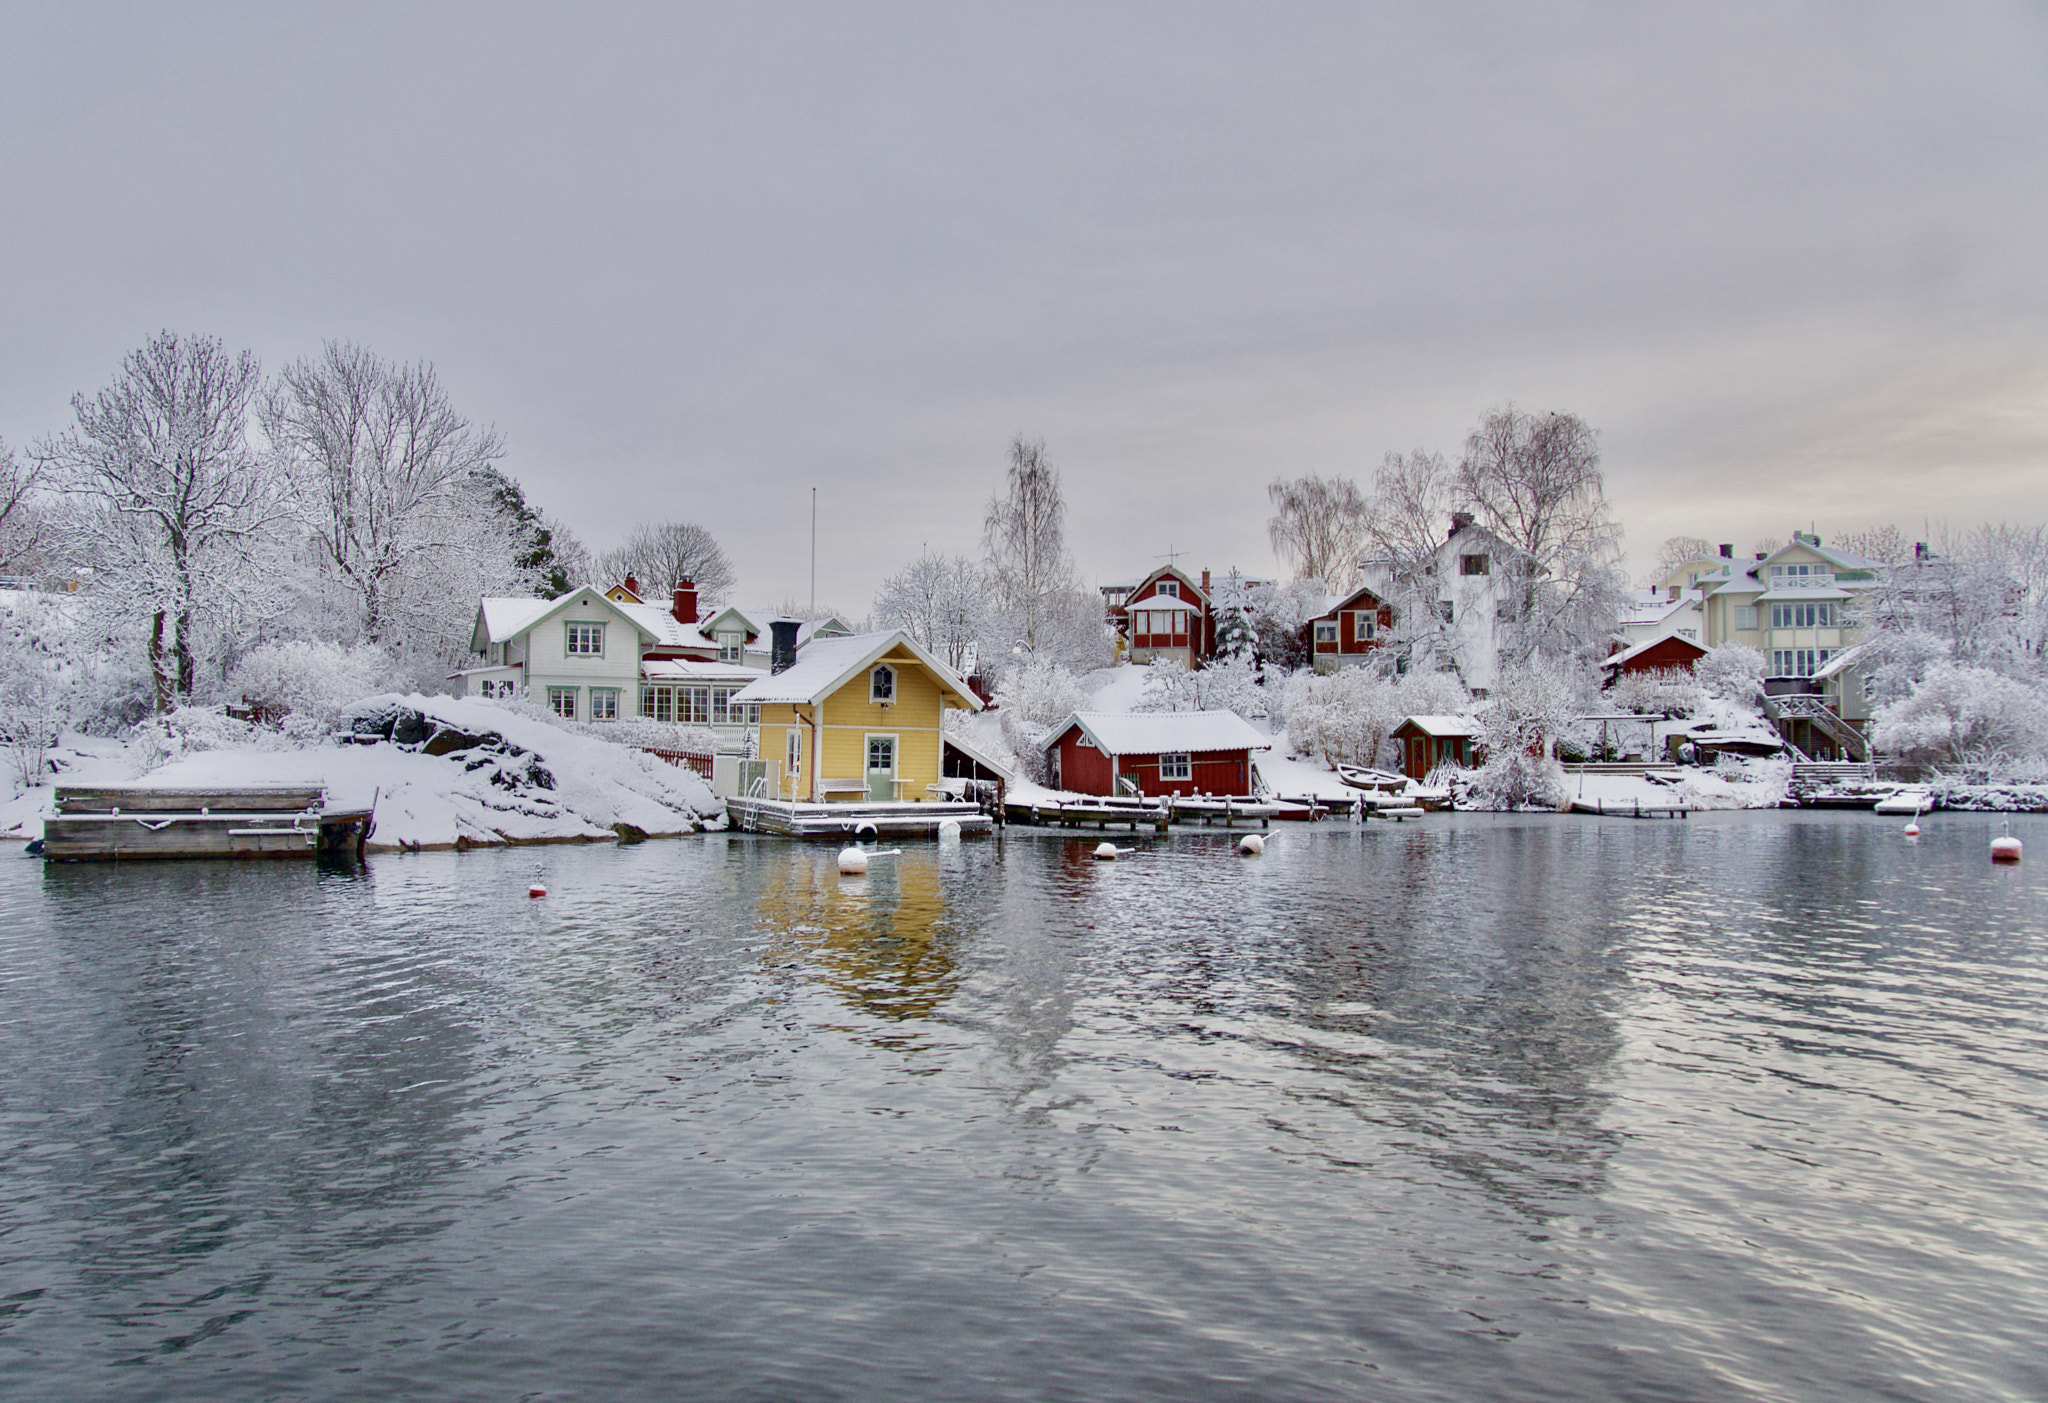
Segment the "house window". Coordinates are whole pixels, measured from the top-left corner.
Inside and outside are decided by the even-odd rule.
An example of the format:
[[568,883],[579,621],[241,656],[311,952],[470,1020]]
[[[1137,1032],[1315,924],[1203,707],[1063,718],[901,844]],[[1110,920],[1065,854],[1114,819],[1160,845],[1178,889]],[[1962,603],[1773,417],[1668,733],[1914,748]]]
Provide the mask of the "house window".
[[1797,628],[1832,627],[1834,623],[1834,612],[1832,603],[1798,603],[1794,604],[1773,604],[1772,609],[1772,628]]
[[802,734],[799,729],[792,727],[786,732],[786,751],[785,768],[788,775],[793,779],[801,775]]
[[619,715],[619,688],[592,688],[590,694],[590,720],[595,721],[616,721]]
[[1191,780],[1191,754],[1181,753],[1179,754],[1163,754],[1159,757],[1160,769],[1160,779],[1165,780]]
[[1441,600],[1436,607],[1442,620],[1447,623],[1454,622],[1455,618],[1455,609],[1454,602],[1450,600]]
[[604,625],[600,623],[569,623],[567,627],[567,653],[572,656],[602,656]]
[[1750,606],[1738,606],[1735,611],[1736,617],[1735,627],[1738,631],[1759,629],[1759,606]]
[[675,688],[675,721],[679,724],[700,725],[709,724],[711,691],[708,687]]
[[1329,643],[1334,645],[1338,640],[1338,624],[1334,621],[1317,621],[1314,626],[1314,639],[1317,644]]
[[727,663],[744,663],[745,636],[743,632],[722,630],[717,634],[718,648],[718,660]]
[[1354,617],[1354,642],[1370,642],[1376,638],[1377,619],[1375,614],[1368,612],[1359,612]]
[[1483,554],[1467,554],[1460,557],[1460,574],[1466,576],[1483,576],[1489,574],[1490,558]]
[[548,690],[549,709],[555,714],[566,719],[575,719],[577,714],[577,694],[579,689],[574,687],[551,687]]
[[894,669],[886,665],[874,667],[871,673],[870,699],[872,703],[888,705],[894,703],[896,678]]
[[1785,676],[1810,677],[1829,660],[1832,650],[1824,649],[1779,649],[1772,652],[1772,675]]
[[1169,598],[1180,598],[1178,582],[1170,580],[1162,580],[1157,587],[1156,593]]

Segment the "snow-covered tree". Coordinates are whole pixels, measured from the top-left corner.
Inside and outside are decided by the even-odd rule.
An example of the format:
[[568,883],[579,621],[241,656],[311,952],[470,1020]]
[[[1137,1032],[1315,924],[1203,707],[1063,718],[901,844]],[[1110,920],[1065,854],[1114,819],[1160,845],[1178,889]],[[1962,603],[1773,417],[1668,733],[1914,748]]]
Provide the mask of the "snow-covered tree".
[[1664,668],[1625,673],[1615,681],[1608,694],[1610,701],[1619,708],[1641,715],[1691,717],[1705,702],[1705,690],[1695,673],[1685,668]]
[[697,522],[664,522],[637,525],[622,545],[597,557],[597,573],[606,586],[622,582],[629,573],[637,577],[644,591],[662,597],[682,580],[691,580],[697,588],[700,609],[707,612],[728,603],[737,579],[732,565],[711,531]]
[[1217,581],[1212,596],[1216,622],[1216,651],[1220,656],[1251,659],[1259,646],[1253,616],[1252,590],[1240,572],[1234,568]]
[[1738,643],[1722,643],[1695,662],[1694,676],[1704,693],[1754,711],[1760,711],[1764,698],[1764,680],[1767,664],[1762,650]]
[[514,544],[514,565],[530,579],[533,593],[541,598],[555,599],[584,584],[603,586],[613,582],[601,580],[587,547],[566,524],[529,504],[519,483],[495,466],[487,466],[477,475],[502,524],[509,530]]
[[229,354],[218,339],[163,332],[124,359],[113,383],[93,397],[73,396],[76,425],[41,448],[59,487],[75,499],[67,522],[71,555],[96,568],[96,596],[137,612],[149,619],[148,646],[159,711],[193,694],[199,671],[202,628],[214,625],[216,645],[225,644],[233,627],[262,612],[276,596],[269,555],[289,506],[286,476],[260,459],[247,440],[248,419],[261,385],[260,370],[252,353]]
[[1366,545],[1369,504],[1353,480],[1309,475],[1294,480],[1276,479],[1267,489],[1275,513],[1268,521],[1268,535],[1276,554],[1293,562],[1297,580],[1314,579],[1341,593],[1347,592],[1357,580],[1359,560]]
[[1191,670],[1177,658],[1159,657],[1149,665],[1144,689],[1136,710],[1152,712],[1181,712],[1205,710],[1230,710],[1250,721],[1262,718],[1269,713],[1268,693],[1260,683],[1260,670],[1248,657],[1217,657],[1199,670]]
[[0,440],[0,574],[28,574],[38,572],[44,566],[43,551],[47,532],[45,514],[36,496],[43,465],[36,463],[23,464],[4,440]]
[[1066,506],[1059,475],[1045,454],[1044,442],[1017,436],[1012,440],[1005,489],[990,500],[984,523],[984,547],[993,603],[987,654],[1094,666],[1107,651],[1100,598],[1080,585],[1064,537]]
[[1665,539],[1660,546],[1645,583],[1649,585],[1658,585],[1680,568],[1696,560],[1717,558],[1715,545],[1703,537],[1688,535],[1674,535]]
[[1565,738],[1576,738],[1585,701],[1586,680],[1565,660],[1539,656],[1504,674],[1479,714],[1484,763],[1473,778],[1467,802],[1477,808],[1506,809],[1530,807],[1559,808],[1567,799],[1564,771],[1556,756],[1557,742]]
[[1049,729],[1082,706],[1084,698],[1075,676],[1061,664],[1041,660],[1024,663],[1009,670],[995,696],[1002,736],[1031,779],[1043,783],[1047,773],[1043,747]]
[[1604,654],[1625,596],[1625,581],[1620,569],[1621,533],[1606,504],[1596,432],[1573,414],[1530,414],[1509,405],[1486,414],[1467,440],[1457,476],[1457,492],[1480,523],[1522,554],[1501,564],[1512,573],[1513,594],[1502,615],[1502,661],[1515,664],[1547,653],[1592,659]]
[[262,644],[241,658],[227,679],[230,692],[273,713],[296,715],[322,727],[331,725],[354,703],[369,695],[394,689],[401,679],[390,655],[372,643],[349,646],[306,640]]
[[500,438],[456,413],[431,364],[392,364],[349,342],[327,342],[321,354],[288,364],[261,398],[260,421],[273,449],[292,476],[299,519],[354,608],[352,636],[376,644],[390,644],[420,627],[419,608],[446,609],[446,600],[418,600],[415,579],[436,566],[434,558],[473,547],[478,478],[504,452]]
[[989,587],[982,567],[962,556],[944,556],[929,552],[882,583],[874,602],[874,621],[879,627],[900,628],[957,672],[964,673],[975,659],[976,647],[986,630],[989,614]]
[[1908,697],[1880,708],[1871,734],[1874,744],[1908,762],[1945,766],[1969,765],[1994,770],[2003,765],[2048,754],[2048,690],[2032,681],[1980,667],[1941,662],[1931,665]]
[[18,788],[35,788],[45,780],[47,750],[68,723],[75,668],[71,659],[71,628],[62,603],[27,591],[8,591],[0,597],[0,746],[7,758],[10,781]]
[[1257,657],[1266,666],[1285,672],[1304,666],[1310,661],[1310,646],[1306,632],[1308,621],[1323,612],[1329,596],[1321,580],[1306,579],[1284,586],[1265,584],[1251,590],[1249,613],[1256,644]]

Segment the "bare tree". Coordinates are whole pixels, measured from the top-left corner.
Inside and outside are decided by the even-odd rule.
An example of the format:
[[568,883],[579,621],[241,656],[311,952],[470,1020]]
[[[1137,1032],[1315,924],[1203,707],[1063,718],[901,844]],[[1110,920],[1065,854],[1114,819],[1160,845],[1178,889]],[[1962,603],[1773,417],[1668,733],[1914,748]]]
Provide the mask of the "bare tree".
[[1655,585],[1660,583],[1680,568],[1695,560],[1716,558],[1716,546],[1705,538],[1691,535],[1675,535],[1667,538],[1660,546],[1646,584]]
[[43,465],[32,461],[25,467],[4,441],[0,439],[0,571],[19,573],[39,566],[46,523],[35,497],[43,471]]
[[247,421],[261,386],[260,368],[251,352],[231,356],[218,339],[165,332],[125,358],[113,382],[95,397],[73,396],[76,426],[40,448],[62,489],[81,499],[72,526],[81,554],[103,570],[123,596],[151,617],[148,646],[158,710],[167,710],[193,692],[196,662],[195,640],[203,611],[228,612],[241,597],[267,585],[250,567],[287,510],[285,476],[261,463],[248,442]]
[[1368,528],[1368,546],[1373,586],[1393,608],[1394,624],[1387,641],[1390,650],[1431,672],[1446,665],[1454,654],[1455,628],[1438,607],[1441,583],[1432,572],[1458,499],[1456,470],[1441,454],[1417,449],[1405,455],[1389,452],[1375,474]]
[[1521,553],[1509,566],[1516,586],[1506,652],[1523,661],[1541,651],[1564,651],[1595,655],[1605,650],[1622,597],[1621,533],[1606,504],[1596,432],[1573,414],[1529,414],[1510,405],[1488,413],[1470,435],[1458,470],[1457,489],[1481,524]]
[[1845,552],[1890,565],[1900,565],[1913,560],[1913,546],[1896,525],[1886,524],[1856,532],[1843,533],[1835,537],[1833,544]]
[[301,518],[354,601],[361,637],[384,644],[409,621],[393,617],[394,594],[428,558],[461,548],[472,533],[473,496],[464,489],[504,451],[494,431],[477,428],[455,411],[430,364],[403,366],[385,362],[363,347],[328,341],[320,355],[289,364],[263,398],[259,414],[266,434],[293,474]]
[[989,591],[983,568],[964,557],[928,553],[882,583],[874,603],[874,619],[879,626],[900,628],[958,673],[967,670],[987,624]]
[[1267,489],[1276,513],[1268,521],[1269,538],[1277,554],[1293,562],[1297,579],[1318,579],[1337,592],[1348,590],[1358,579],[1358,563],[1368,538],[1369,505],[1354,481],[1312,475],[1292,480],[1275,480]]
[[1027,657],[1038,655],[1056,635],[1064,637],[1079,584],[1064,539],[1065,506],[1059,474],[1045,455],[1045,443],[1018,435],[1012,440],[1005,492],[992,498],[985,517],[984,540],[991,589],[996,606],[999,631],[1015,634],[1011,647]]
[[597,574],[608,584],[621,582],[628,574],[635,575],[645,589],[660,593],[672,589],[677,583],[688,579],[696,584],[700,600],[707,604],[727,604],[736,579],[733,568],[712,533],[702,525],[684,522],[665,522],[637,526],[622,545],[597,557]]

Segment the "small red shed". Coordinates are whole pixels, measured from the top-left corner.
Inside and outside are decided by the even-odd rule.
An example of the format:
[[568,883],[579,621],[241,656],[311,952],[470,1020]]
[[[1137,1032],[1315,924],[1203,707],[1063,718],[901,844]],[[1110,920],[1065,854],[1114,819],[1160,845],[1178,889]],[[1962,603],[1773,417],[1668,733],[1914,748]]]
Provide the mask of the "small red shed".
[[1391,738],[1401,746],[1403,772],[1415,781],[1426,780],[1436,765],[1447,762],[1468,768],[1475,763],[1478,728],[1470,718],[1456,716],[1410,716],[1391,732]]
[[1075,713],[1053,731],[1044,745],[1051,763],[1051,786],[1065,791],[1110,796],[1134,791],[1141,795],[1248,795],[1252,792],[1251,751],[1271,749],[1272,741],[1229,710],[1181,713]]

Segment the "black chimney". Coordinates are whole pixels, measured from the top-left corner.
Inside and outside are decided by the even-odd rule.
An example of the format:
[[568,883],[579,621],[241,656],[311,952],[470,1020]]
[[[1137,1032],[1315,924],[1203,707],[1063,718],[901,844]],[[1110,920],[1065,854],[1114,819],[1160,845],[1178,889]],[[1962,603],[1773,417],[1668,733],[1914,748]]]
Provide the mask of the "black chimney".
[[797,635],[800,625],[799,620],[779,619],[771,622],[770,627],[772,638],[771,661],[771,673],[780,673],[793,666],[795,660]]
[[1721,543],[1718,548],[1720,557],[1726,559],[1732,559],[1733,555],[1733,545],[1729,543]]
[[1473,525],[1474,517],[1472,513],[1464,511],[1454,511],[1452,515],[1452,522],[1448,535],[1455,536],[1460,531]]

